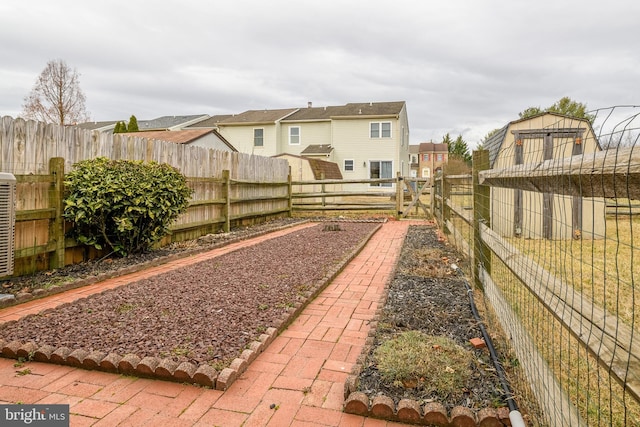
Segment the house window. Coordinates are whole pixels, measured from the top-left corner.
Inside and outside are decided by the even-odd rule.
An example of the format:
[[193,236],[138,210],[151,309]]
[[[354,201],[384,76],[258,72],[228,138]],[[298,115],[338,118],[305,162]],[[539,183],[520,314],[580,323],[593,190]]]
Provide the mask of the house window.
[[370,138],[391,138],[391,122],[370,122]]
[[425,178],[430,178],[430,168],[423,168],[422,173],[422,177]]
[[[370,161],[370,179],[383,179],[392,178],[393,174],[392,161]],[[390,183],[372,183],[371,186],[391,187],[393,185]]]
[[263,147],[264,145],[264,129],[260,128],[256,128],[255,130],[254,128],[254,146],[257,147]]
[[423,161],[427,161],[428,163],[429,159],[429,154],[423,154]]
[[344,160],[344,171],[354,171],[354,160],[350,159],[346,160]]
[[438,155],[437,153],[437,161],[439,162],[443,161],[443,154],[439,153]]
[[417,156],[413,155],[411,157],[411,162],[414,163],[418,163]]
[[289,127],[289,144],[292,145],[299,145],[300,143],[300,127]]

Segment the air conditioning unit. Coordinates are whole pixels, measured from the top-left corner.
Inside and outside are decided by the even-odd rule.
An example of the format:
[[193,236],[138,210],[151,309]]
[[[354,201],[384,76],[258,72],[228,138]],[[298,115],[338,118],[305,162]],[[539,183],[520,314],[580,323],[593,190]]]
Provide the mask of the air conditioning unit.
[[13,174],[0,172],[0,277],[13,274],[14,260],[14,244],[15,222],[15,207],[16,179]]

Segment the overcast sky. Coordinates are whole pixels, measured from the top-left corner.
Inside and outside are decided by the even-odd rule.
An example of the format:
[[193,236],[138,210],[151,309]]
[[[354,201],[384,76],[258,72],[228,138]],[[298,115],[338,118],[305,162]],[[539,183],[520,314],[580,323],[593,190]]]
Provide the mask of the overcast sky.
[[91,118],[95,121],[128,119],[132,113],[140,120],[172,115],[239,113],[251,109],[305,107],[310,100],[314,106],[340,105],[351,102],[407,101],[411,144],[429,141],[440,142],[445,133],[462,136],[472,147],[490,131],[518,118],[518,113],[531,105],[546,108],[565,95],[584,103],[591,109],[640,103],[640,0],[546,0],[526,1],[514,0],[378,1],[326,0],[136,1],[2,0],[0,7],[0,115],[19,116],[25,98],[49,60],[61,59],[78,71]]

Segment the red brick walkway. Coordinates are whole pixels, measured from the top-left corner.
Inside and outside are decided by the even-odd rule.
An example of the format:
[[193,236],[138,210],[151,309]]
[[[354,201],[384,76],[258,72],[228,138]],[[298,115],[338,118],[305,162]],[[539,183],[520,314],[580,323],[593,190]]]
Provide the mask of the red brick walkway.
[[[361,252],[344,270],[252,364],[228,390],[224,392],[169,382],[137,378],[50,364],[29,362],[20,367],[14,367],[15,360],[0,358],[0,403],[70,404],[71,426],[376,426],[392,426],[400,424],[341,413],[345,380],[362,349],[369,329],[368,323],[377,309],[380,296],[392,273],[410,222],[386,222]],[[198,255],[21,305],[0,310],[0,323],[100,291],[216,256],[273,237],[272,234],[231,245]],[[26,369],[31,370],[26,376],[17,373]],[[283,235],[294,229],[278,232]]]

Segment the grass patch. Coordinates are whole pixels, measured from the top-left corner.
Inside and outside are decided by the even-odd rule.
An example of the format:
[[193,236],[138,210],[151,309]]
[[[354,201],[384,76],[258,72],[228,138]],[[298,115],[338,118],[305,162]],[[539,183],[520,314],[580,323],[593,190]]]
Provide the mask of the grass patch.
[[397,386],[412,388],[418,387],[426,391],[441,394],[448,394],[452,390],[461,390],[471,374],[470,365],[473,359],[472,353],[445,337],[430,336],[418,331],[408,331],[402,333],[395,338],[385,342],[375,350],[374,357],[379,371],[383,378]]

